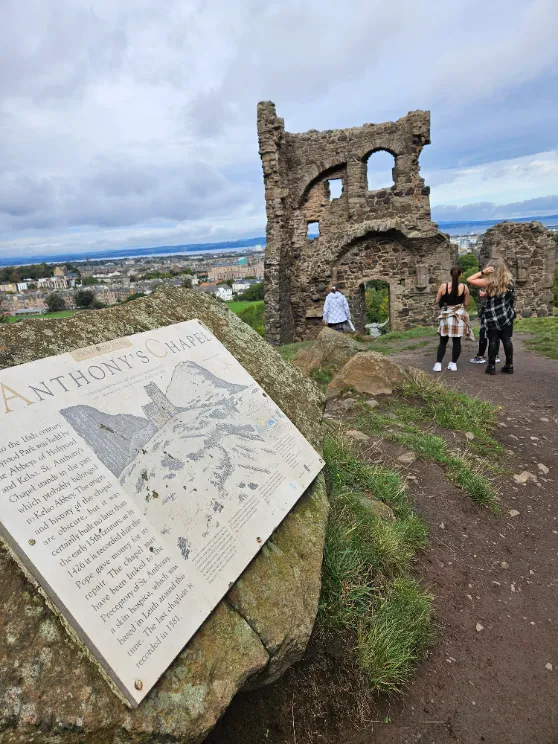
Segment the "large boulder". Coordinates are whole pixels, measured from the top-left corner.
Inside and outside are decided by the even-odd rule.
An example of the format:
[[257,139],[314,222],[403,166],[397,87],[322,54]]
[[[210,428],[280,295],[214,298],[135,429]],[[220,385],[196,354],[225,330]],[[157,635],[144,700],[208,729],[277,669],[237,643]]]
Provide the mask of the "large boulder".
[[[28,581],[4,549],[0,547],[0,590],[3,608],[0,612],[0,741],[4,744],[172,744],[195,744],[203,741],[238,690],[271,682],[302,656],[314,624],[319,594],[324,535],[328,509],[323,477],[319,476],[238,581],[137,709],[130,710],[113,694],[86,653],[70,639],[57,616],[51,612],[38,590]],[[68,319],[31,321],[0,327],[0,369],[158,327],[197,318],[209,328],[268,393],[316,448],[320,448],[320,425],[323,401],[317,387],[223,305],[202,293],[165,287],[149,297],[111,309],[79,313]]]
[[315,368],[326,367],[336,370],[344,366],[351,357],[360,352],[367,351],[367,346],[357,341],[347,334],[324,327],[313,344],[298,351],[293,360],[293,364],[307,375]]
[[388,360],[386,356],[380,353],[367,351],[358,353],[350,358],[329,384],[327,391],[328,398],[334,397],[347,388],[373,396],[381,394],[391,394],[394,388],[403,383],[406,378],[404,370]]

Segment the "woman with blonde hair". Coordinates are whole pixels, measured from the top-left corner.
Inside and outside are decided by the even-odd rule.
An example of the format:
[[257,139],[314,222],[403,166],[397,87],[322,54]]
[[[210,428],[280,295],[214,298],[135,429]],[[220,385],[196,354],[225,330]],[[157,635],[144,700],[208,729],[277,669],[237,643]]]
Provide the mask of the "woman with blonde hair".
[[495,375],[495,364],[501,340],[503,345],[506,358],[506,362],[501,371],[508,374],[513,374],[513,345],[512,341],[515,297],[513,278],[503,259],[497,257],[490,260],[484,269],[468,278],[468,282],[474,286],[481,288],[486,291],[486,303],[484,309],[484,319],[488,340],[488,364],[485,373]]

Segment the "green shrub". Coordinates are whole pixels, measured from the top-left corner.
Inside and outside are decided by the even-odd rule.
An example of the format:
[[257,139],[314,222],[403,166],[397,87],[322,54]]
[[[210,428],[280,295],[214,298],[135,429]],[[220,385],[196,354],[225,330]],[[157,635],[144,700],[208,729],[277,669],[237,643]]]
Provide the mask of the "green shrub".
[[264,336],[265,330],[265,321],[264,317],[265,309],[264,301],[251,302],[251,305],[241,310],[237,313],[239,318],[246,323],[258,333],[262,336]]

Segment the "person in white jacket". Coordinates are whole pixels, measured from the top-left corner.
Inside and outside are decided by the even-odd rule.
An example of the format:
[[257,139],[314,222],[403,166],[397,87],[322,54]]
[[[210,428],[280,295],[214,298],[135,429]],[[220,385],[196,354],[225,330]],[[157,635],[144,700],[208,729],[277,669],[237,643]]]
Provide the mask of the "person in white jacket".
[[350,309],[346,297],[333,285],[325,300],[323,312],[323,324],[340,332],[344,332],[346,323],[351,320]]

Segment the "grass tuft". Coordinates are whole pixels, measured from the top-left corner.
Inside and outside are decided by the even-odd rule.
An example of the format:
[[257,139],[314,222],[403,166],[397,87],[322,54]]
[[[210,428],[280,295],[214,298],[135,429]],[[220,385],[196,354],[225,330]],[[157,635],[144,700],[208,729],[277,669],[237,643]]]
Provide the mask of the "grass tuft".
[[[398,403],[386,411],[374,409],[364,405],[355,425],[364,432],[378,435],[386,439],[400,443],[412,450],[423,460],[437,462],[445,468],[448,479],[466,491],[474,502],[486,506],[495,513],[499,513],[498,495],[490,481],[480,470],[473,460],[463,455],[450,452],[447,443],[443,437],[420,428],[417,424],[417,408]],[[494,448],[499,445],[494,441]]]
[[414,665],[420,660],[432,639],[432,617],[431,609],[432,597],[424,592],[415,580],[405,577],[394,579],[387,594],[374,614],[372,622],[364,625],[359,632],[358,659],[373,688],[385,692],[399,692],[402,686],[408,682]]
[[[424,645],[416,632],[415,617],[401,633],[397,645],[386,640],[382,675],[370,673],[370,659],[374,646],[383,635],[383,624],[389,606],[396,600],[401,604],[401,588],[413,585],[418,603],[420,596],[429,609],[432,597],[422,591],[417,583],[407,577],[416,550],[425,546],[427,537],[426,527],[412,511],[401,476],[395,471],[371,465],[359,459],[340,433],[332,433],[325,438],[324,447],[331,506],[325,545],[321,596],[319,606],[319,624],[327,632],[337,632],[347,628],[355,634],[358,658],[374,689],[398,689],[402,679],[410,676],[413,666],[423,653]],[[394,520],[379,517],[370,507],[370,494],[392,507]],[[405,659],[401,653],[403,647],[408,649]]]
[[552,359],[558,359],[558,317],[548,317],[546,318],[534,318],[520,319],[515,322],[514,326],[516,331],[532,334],[532,337],[525,340],[525,345],[529,348],[539,353]]

